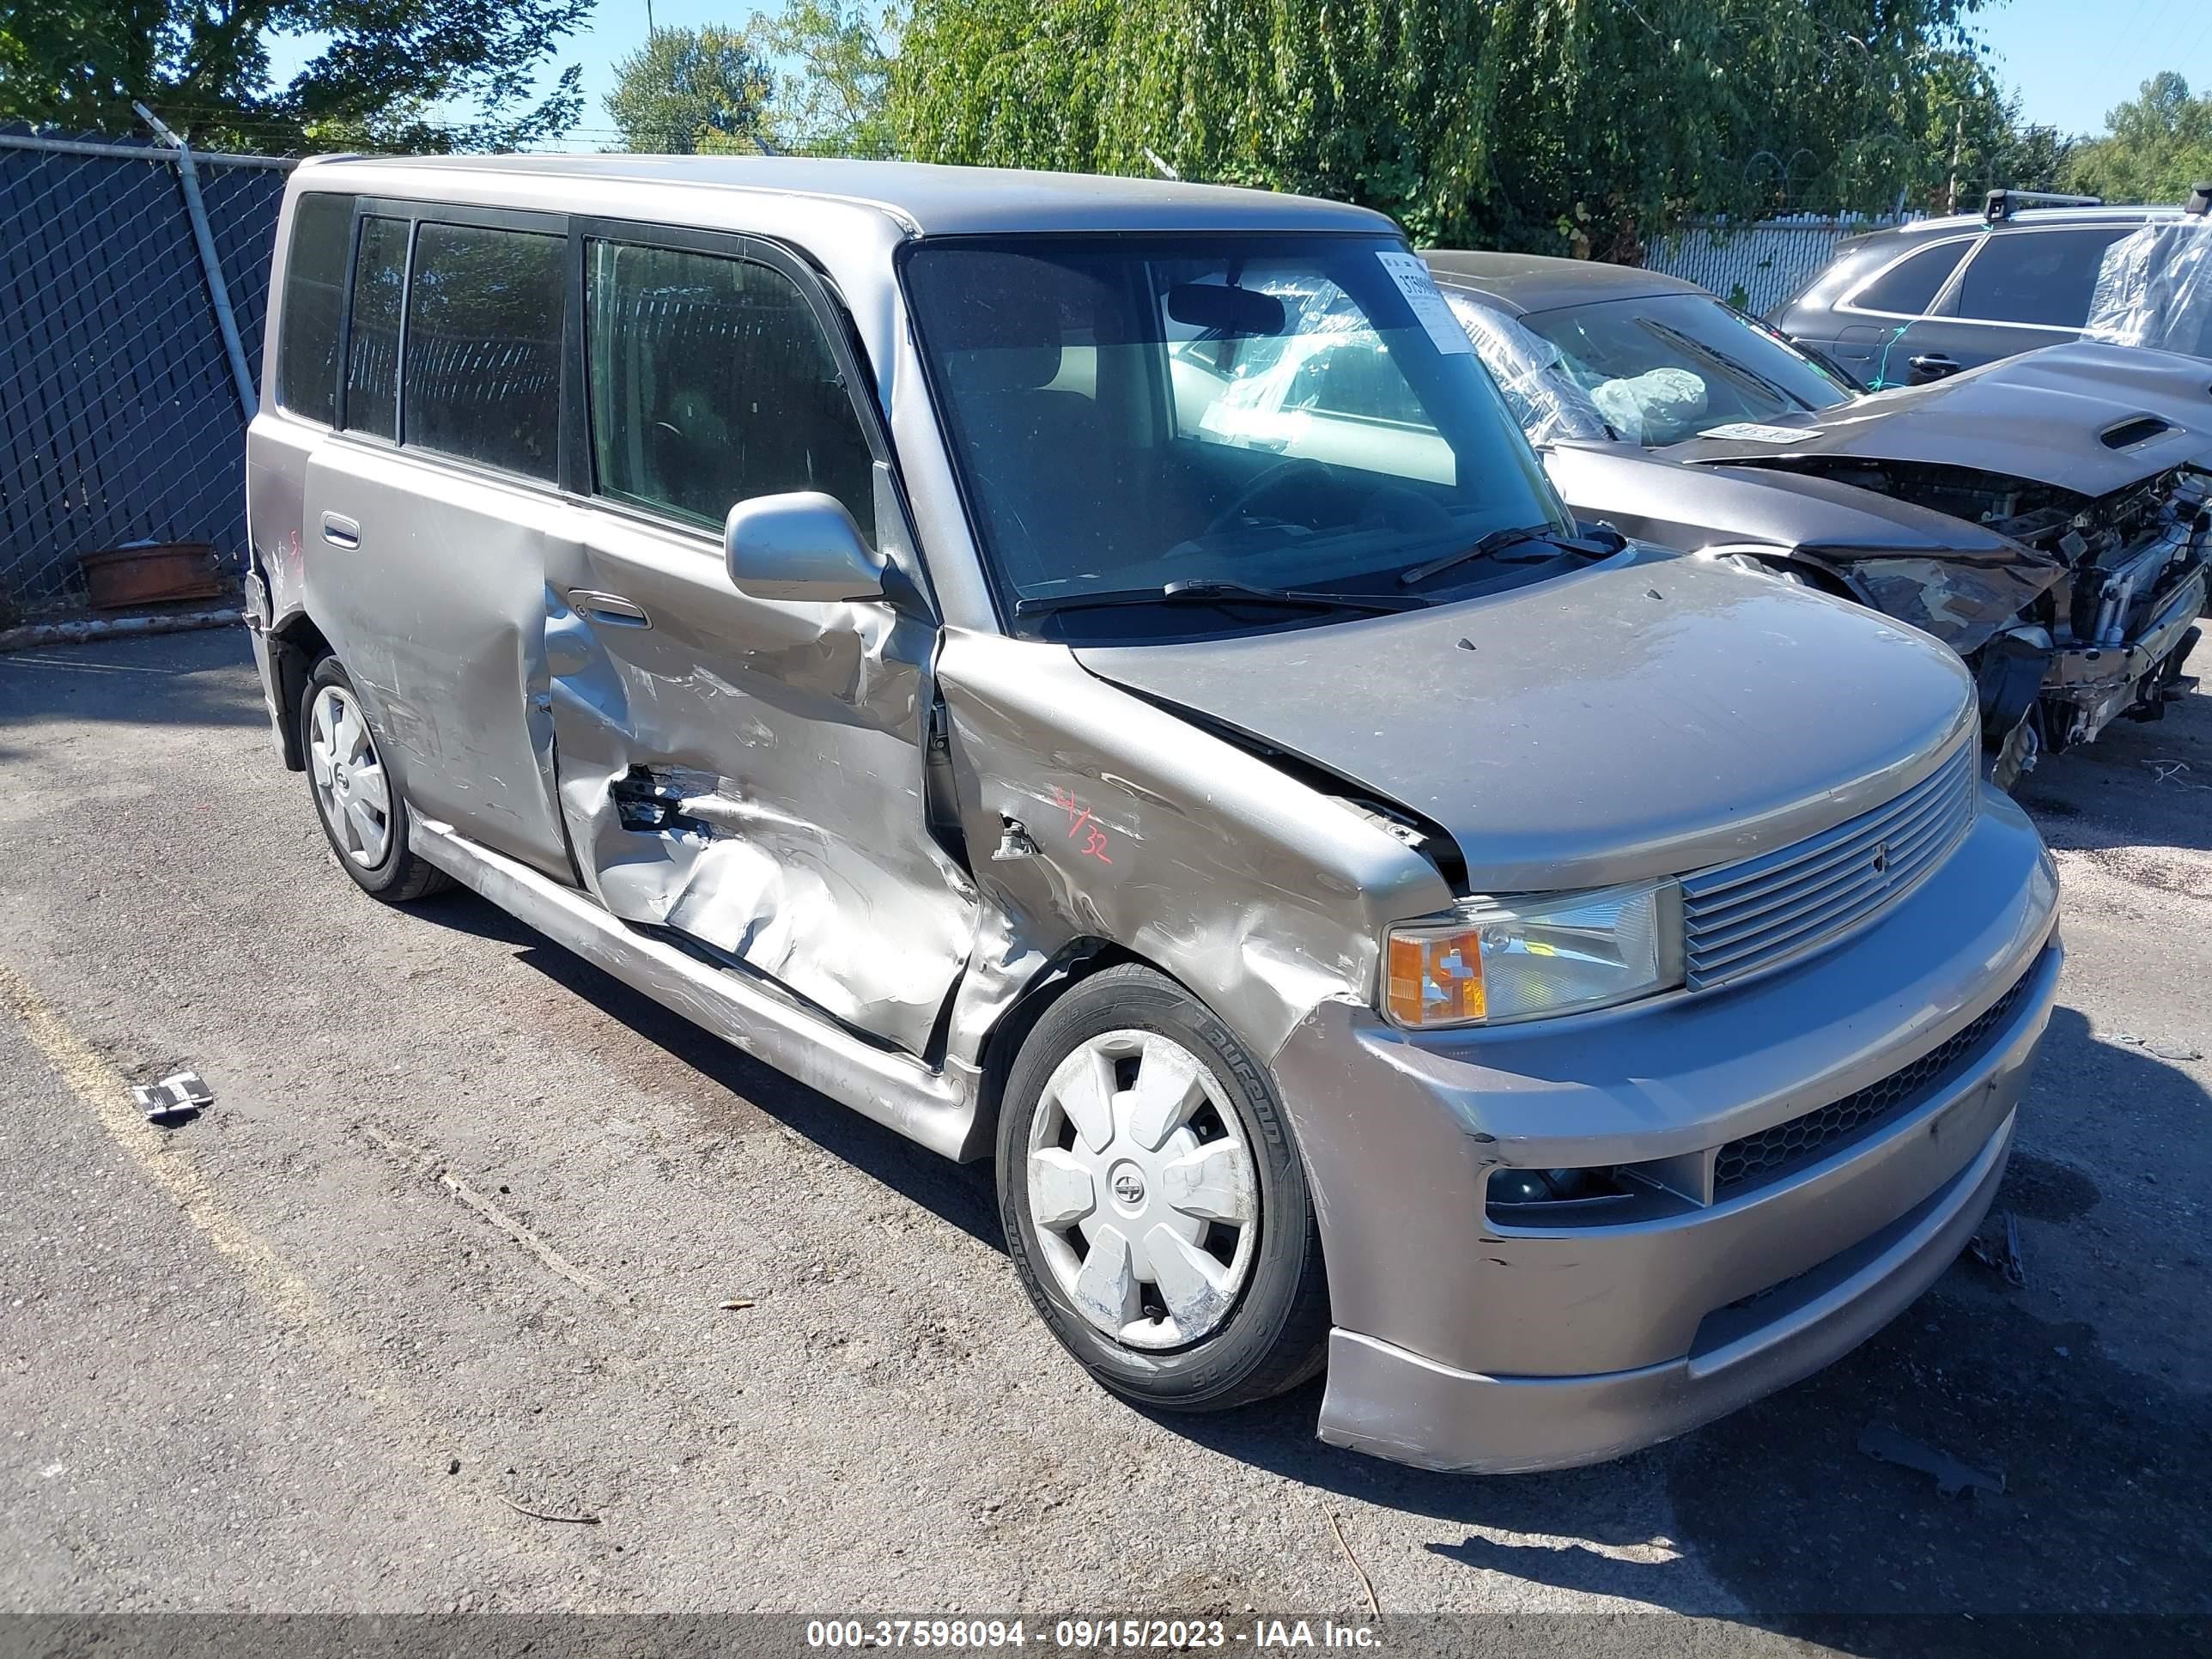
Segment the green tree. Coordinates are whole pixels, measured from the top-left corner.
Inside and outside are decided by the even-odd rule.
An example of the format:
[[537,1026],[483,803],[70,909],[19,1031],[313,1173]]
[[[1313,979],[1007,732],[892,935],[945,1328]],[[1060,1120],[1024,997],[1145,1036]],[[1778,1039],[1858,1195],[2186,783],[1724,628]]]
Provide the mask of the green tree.
[[2053,128],[2027,124],[2020,95],[2003,88],[1989,64],[1972,52],[1944,53],[1929,62],[1927,99],[1932,119],[1923,136],[1924,176],[1907,191],[1914,204],[1938,213],[1974,210],[1990,189],[2007,186],[2028,190],[2057,190],[2073,145]]
[[778,64],[777,85],[767,112],[767,129],[777,149],[799,155],[888,158],[896,154],[887,105],[891,60],[897,49],[900,15],[894,7],[879,11],[842,0],[788,0],[779,14],[755,13],[748,29]]
[[1965,23],[1978,0],[1273,0],[1266,7],[1212,0],[917,0],[891,71],[891,121],[902,151],[919,158],[1140,173],[1155,151],[1185,176],[1345,197],[1390,212],[1423,242],[1516,246],[1632,258],[1644,239],[1690,212],[1755,213],[1787,206],[1886,207],[1930,187],[1946,155],[1929,156],[1928,135],[1940,118],[1936,65],[1973,47]]
[[2165,71],[2143,82],[2137,98],[2118,106],[2106,115],[2106,137],[2083,143],[2070,157],[2065,172],[2069,187],[2125,203],[2172,203],[2185,199],[2194,185],[2212,179],[2212,95],[2193,96],[2188,82],[2179,72]]
[[[593,0],[0,0],[0,117],[81,131],[129,131],[133,99],[144,101],[170,125],[205,146],[280,151],[343,146],[433,151],[523,148],[556,137],[574,124],[581,105],[580,69],[564,70],[545,91],[535,84],[562,41],[588,15]],[[323,48],[291,81],[278,86],[268,67],[272,35],[319,38]]]
[[695,29],[670,27],[655,30],[639,51],[617,65],[617,87],[604,100],[628,150],[677,155],[760,152],[765,111],[775,92],[774,77],[747,33],[710,26]]

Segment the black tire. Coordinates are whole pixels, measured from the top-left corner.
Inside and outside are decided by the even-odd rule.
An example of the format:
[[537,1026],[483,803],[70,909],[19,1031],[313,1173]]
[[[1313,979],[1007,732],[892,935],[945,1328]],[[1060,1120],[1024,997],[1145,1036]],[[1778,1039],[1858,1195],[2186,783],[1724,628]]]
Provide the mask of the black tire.
[[[364,891],[387,903],[404,904],[446,890],[453,884],[448,875],[413,852],[410,840],[411,819],[401,793],[386,772],[388,830],[386,849],[374,866],[363,866],[345,844],[325,807],[311,752],[313,713],[318,696],[325,688],[334,688],[358,703],[350,679],[335,657],[325,655],[313,667],[298,713],[301,753],[308,758],[307,777],[316,814],[337,864]],[[384,762],[380,751],[375,755],[380,767]],[[367,739],[374,750],[374,732]]]
[[[1302,1159],[1267,1072],[1201,1003],[1155,970],[1131,964],[1108,969],[1079,984],[1047,1011],[1027,1036],[1010,1070],[998,1125],[998,1188],[1008,1247],[1026,1291],[1054,1334],[1106,1388],[1144,1406],[1188,1412],[1224,1411],[1280,1394],[1315,1375],[1324,1364],[1331,1322],[1320,1236]],[[1259,1237],[1246,1277],[1225,1319],[1194,1343],[1170,1349],[1131,1347],[1092,1324],[1066,1294],[1046,1261],[1031,1209],[1028,1166],[1031,1127],[1053,1075],[1063,1060],[1091,1039],[1124,1029],[1165,1036],[1210,1069],[1222,1097],[1235,1112],[1257,1183]]]

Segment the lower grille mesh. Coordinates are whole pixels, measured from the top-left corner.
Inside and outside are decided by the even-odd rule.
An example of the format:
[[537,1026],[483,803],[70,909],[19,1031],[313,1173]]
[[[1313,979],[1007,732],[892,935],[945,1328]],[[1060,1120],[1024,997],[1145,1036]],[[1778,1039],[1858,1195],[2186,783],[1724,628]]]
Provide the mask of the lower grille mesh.
[[1940,1079],[1978,1055],[2008,1020],[2027,994],[2032,969],[1986,1012],[1927,1054],[1864,1089],[1780,1125],[1725,1144],[1717,1155],[1715,1175],[1716,1200],[1773,1179],[1869,1133],[1919,1104]]

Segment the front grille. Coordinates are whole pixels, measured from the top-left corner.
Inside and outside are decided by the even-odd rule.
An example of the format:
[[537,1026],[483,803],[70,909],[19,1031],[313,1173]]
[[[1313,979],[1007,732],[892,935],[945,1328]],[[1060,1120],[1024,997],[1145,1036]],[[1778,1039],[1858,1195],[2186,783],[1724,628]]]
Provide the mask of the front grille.
[[1988,1010],[1925,1055],[1863,1089],[1786,1122],[1725,1144],[1717,1156],[1714,1191],[1716,1201],[1752,1185],[1762,1184],[1871,1133],[1919,1105],[1944,1078],[1978,1057],[1999,1033],[2026,994],[2033,975],[2032,969]]
[[1886,804],[1789,847],[1682,878],[1686,981],[1692,989],[1707,988],[1759,972],[1835,938],[1885,909],[1941,862],[1970,827],[1976,804],[1975,746],[1969,741],[1921,781]]

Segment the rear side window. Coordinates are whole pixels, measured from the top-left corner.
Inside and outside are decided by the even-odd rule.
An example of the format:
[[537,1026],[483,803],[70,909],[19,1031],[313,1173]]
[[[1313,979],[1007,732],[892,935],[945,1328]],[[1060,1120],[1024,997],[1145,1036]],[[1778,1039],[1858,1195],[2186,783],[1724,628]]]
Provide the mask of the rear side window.
[[750,260],[607,241],[592,241],[586,264],[587,375],[596,489],[603,495],[718,526],[738,501],[785,491],[822,490],[845,504],[870,542],[874,538],[872,457],[830,345],[805,295],[782,272]]
[[344,411],[346,428],[392,440],[397,437],[398,334],[405,271],[407,222],[373,216],[362,221],[352,284]]
[[565,283],[562,262],[566,240],[556,234],[426,222],[419,229],[408,296],[405,442],[549,482],[556,477]]
[[2106,248],[2136,227],[2119,225],[2099,228],[2002,234],[1989,237],[1967,269],[1960,288],[1960,315],[1986,320],[2080,328],[2086,323],[2092,295]]
[[1855,295],[1850,303],[1860,309],[1916,317],[1926,313],[1972,245],[1962,240],[1920,249],[1884,271]]
[[354,204],[352,196],[313,193],[301,196],[296,202],[283,296],[276,380],[277,403],[289,411],[329,426],[336,424],[341,317]]

